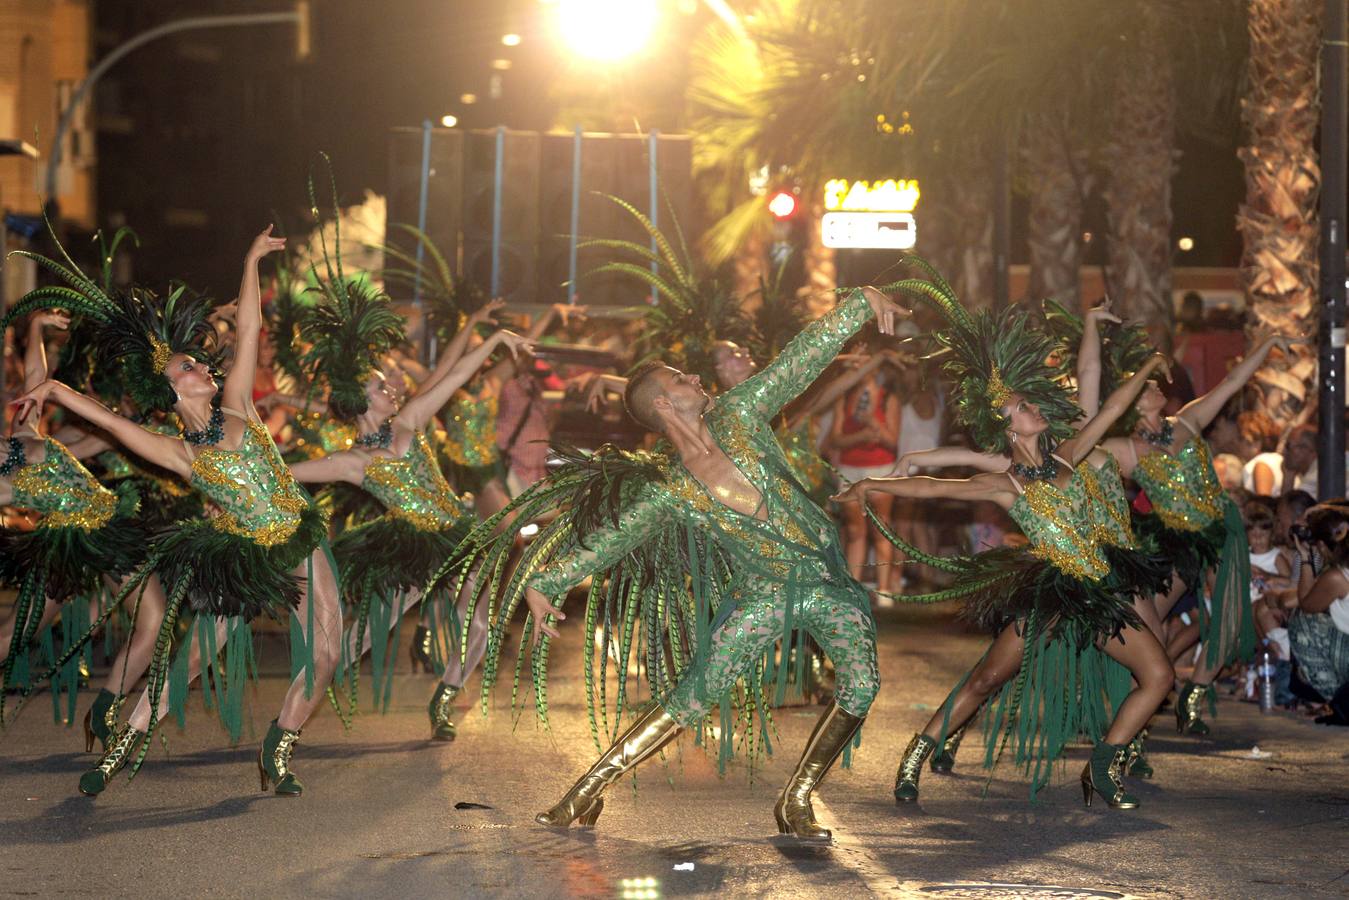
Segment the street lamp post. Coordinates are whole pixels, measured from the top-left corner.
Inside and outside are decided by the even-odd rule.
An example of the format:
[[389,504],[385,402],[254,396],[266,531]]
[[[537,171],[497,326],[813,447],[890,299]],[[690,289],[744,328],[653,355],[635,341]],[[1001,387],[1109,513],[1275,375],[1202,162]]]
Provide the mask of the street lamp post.
[[1349,31],[1344,0],[1326,0],[1321,53],[1322,120],[1321,125],[1321,170],[1323,179],[1320,200],[1321,237],[1320,250],[1320,285],[1321,307],[1319,337],[1318,488],[1321,500],[1345,495],[1346,482],[1344,414],[1345,410],[1346,228],[1346,169],[1349,165],[1349,142],[1347,66]]
[[297,26],[296,53],[302,59],[309,53],[309,0],[296,0],[291,11],[263,13],[203,16],[186,18],[155,27],[133,37],[117,47],[95,65],[76,88],[55,129],[44,180],[45,198],[49,204],[55,204],[57,171],[61,157],[62,142],[73,121],[74,115],[91,89],[112,66],[127,54],[145,44],[165,36],[190,30],[278,24],[293,24]]

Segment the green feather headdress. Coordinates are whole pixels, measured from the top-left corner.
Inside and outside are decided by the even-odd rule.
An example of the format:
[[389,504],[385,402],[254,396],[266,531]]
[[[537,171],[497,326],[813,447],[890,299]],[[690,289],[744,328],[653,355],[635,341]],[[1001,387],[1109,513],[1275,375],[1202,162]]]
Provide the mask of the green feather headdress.
[[[1153,351],[1145,330],[1139,325],[1103,321],[1098,323],[1101,345],[1101,376],[1099,394],[1101,402],[1122,385],[1148,361]],[[1083,319],[1053,300],[1046,300],[1044,304],[1046,321],[1050,332],[1058,344],[1057,352],[1062,378],[1069,380],[1075,379],[1080,345],[1084,327]],[[1124,436],[1133,433],[1138,420],[1137,409],[1131,407],[1110,429],[1110,436]]]
[[56,260],[28,250],[13,251],[53,273],[63,283],[36,288],[22,297],[0,323],[0,331],[18,318],[39,310],[63,310],[82,320],[81,326],[93,329],[95,367],[115,369],[134,403],[140,411],[171,410],[176,397],[165,371],[173,354],[184,353],[200,361],[213,362],[214,333],[207,320],[213,301],[176,283],[162,300],[149,290],[136,286],[117,288],[112,283],[110,271],[111,254],[130,231],[120,228],[109,245],[105,245],[99,281],[84,274],[51,232],[60,257]]
[[[334,249],[330,255],[321,227],[319,233],[327,277],[320,279],[311,265],[316,303],[302,314],[299,326],[301,336],[310,346],[302,360],[315,381],[322,379],[329,387],[329,409],[337,419],[350,420],[364,413],[368,406],[366,384],[386,351],[405,340],[404,321],[394,310],[387,294],[377,289],[363,275],[347,277],[342,268],[340,242],[340,207],[328,157],[324,153],[323,160],[327,163],[337,224]],[[312,174],[307,181],[312,213],[317,223],[321,223]]]
[[674,220],[675,235],[680,247],[678,254],[668,237],[645,215],[621,198],[600,194],[626,211],[654,241],[657,249],[633,241],[618,239],[590,239],[579,244],[582,249],[599,248],[627,256],[595,268],[585,276],[614,275],[632,278],[655,290],[655,304],[642,307],[645,325],[635,353],[634,369],[658,358],[686,372],[696,374],[710,383],[715,377],[712,349],[719,340],[747,343],[753,334],[753,325],[743,313],[738,299],[715,279],[695,272],[678,220]]
[[1018,394],[1037,406],[1049,425],[1039,439],[1044,453],[1072,435],[1074,424],[1082,414],[1048,361],[1057,347],[1048,333],[1025,311],[1013,306],[996,313],[984,309],[971,313],[960,304],[951,287],[928,262],[911,254],[902,260],[926,274],[928,279],[907,279],[898,288],[933,307],[948,324],[933,336],[942,349],[943,371],[955,383],[955,415],[981,450],[1004,453],[1011,449],[1006,432],[1008,421],[1002,410],[1011,394]]
[[[385,268],[381,274],[386,285],[396,285],[412,293],[418,289],[428,326],[442,346],[450,341],[463,325],[468,315],[482,308],[488,300],[486,292],[469,279],[456,275],[445,254],[426,233],[410,225],[395,222],[390,228],[412,239],[412,244],[408,246],[388,240],[380,249],[385,257]],[[418,260],[418,248],[422,256]]]

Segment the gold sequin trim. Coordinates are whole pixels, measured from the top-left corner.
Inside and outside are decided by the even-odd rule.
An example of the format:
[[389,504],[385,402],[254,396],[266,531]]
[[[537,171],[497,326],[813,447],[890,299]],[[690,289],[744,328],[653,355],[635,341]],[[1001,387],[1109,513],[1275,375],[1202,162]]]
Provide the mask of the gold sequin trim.
[[1021,498],[1038,518],[1053,528],[1052,540],[1034,540],[1030,552],[1038,558],[1046,560],[1062,571],[1076,577],[1097,580],[1106,574],[1108,567],[1095,541],[1080,535],[1072,523],[1064,520],[1061,509],[1068,500],[1061,490],[1047,482],[1037,481],[1027,486]]

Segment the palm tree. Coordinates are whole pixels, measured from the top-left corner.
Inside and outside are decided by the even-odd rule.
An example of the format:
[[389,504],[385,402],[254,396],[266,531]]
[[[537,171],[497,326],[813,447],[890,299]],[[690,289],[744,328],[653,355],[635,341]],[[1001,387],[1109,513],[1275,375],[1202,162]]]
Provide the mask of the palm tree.
[[[1314,334],[1317,303],[1319,226],[1317,206],[1321,175],[1314,143],[1319,121],[1318,65],[1322,9],[1321,0],[1249,0],[1247,5],[1249,45],[1246,94],[1240,105],[1249,143],[1238,152],[1245,168],[1246,198],[1236,216],[1243,239],[1242,278],[1249,309],[1247,330],[1253,341],[1273,332],[1299,336]],[[1254,377],[1262,391],[1261,407],[1285,428],[1307,412],[1315,370],[1314,345],[1304,345],[1276,358],[1273,353]]]

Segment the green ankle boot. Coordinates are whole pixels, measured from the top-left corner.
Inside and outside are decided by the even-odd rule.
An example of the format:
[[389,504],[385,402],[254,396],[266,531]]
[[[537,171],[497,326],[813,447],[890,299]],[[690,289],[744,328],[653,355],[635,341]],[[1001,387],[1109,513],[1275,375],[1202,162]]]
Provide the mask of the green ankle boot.
[[430,701],[428,709],[432,732],[432,740],[447,742],[455,741],[456,733],[455,726],[450,717],[452,709],[452,704],[462,688],[451,686],[441,683],[437,687]]
[[956,754],[965,730],[965,725],[948,735],[942,745],[939,752],[934,753],[929,764],[932,772],[939,774],[950,774],[954,768]]
[[902,757],[897,773],[893,796],[898,804],[916,802],[919,795],[919,779],[922,767],[937,747],[936,740],[919,732],[913,736]]
[[95,739],[99,742],[103,751],[107,750],[111,736],[116,728],[121,697],[104,688],[98,692],[84,720],[84,728],[86,743],[86,752],[92,752]]
[[79,792],[88,796],[96,796],[104,790],[115,774],[123,768],[130,759],[146,733],[132,729],[128,724],[109,736],[109,744],[96,767],[82,775],[79,782]]
[[1128,750],[1126,746],[1117,746],[1098,741],[1093,749],[1090,760],[1084,768],[1081,778],[1085,806],[1090,807],[1094,793],[1099,794],[1112,809],[1133,809],[1139,806],[1138,799],[1125,791],[1122,778]]
[[1175,709],[1177,722],[1177,731],[1181,734],[1188,733],[1203,736],[1210,734],[1210,728],[1201,717],[1202,706],[1211,687],[1186,681],[1180,690]]
[[303,785],[289,768],[290,759],[295,743],[299,740],[300,732],[280,728],[276,720],[272,720],[259,752],[258,765],[262,791],[269,789],[269,782],[275,784],[274,792],[281,796],[299,796],[303,790]]
[[1146,742],[1148,738],[1148,731],[1145,727],[1127,746],[1125,773],[1130,776],[1148,779],[1152,778],[1155,770],[1150,765],[1147,758]]

